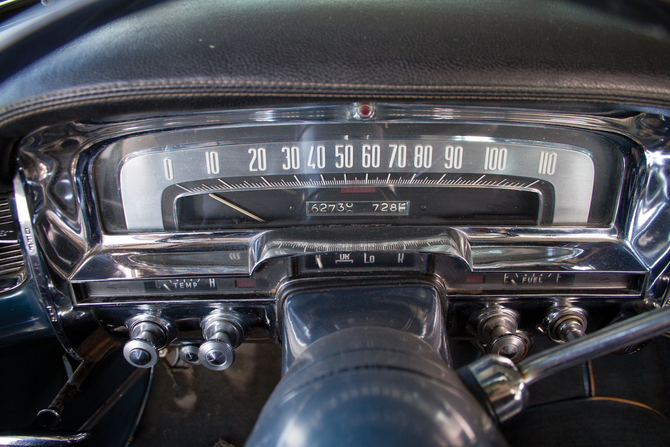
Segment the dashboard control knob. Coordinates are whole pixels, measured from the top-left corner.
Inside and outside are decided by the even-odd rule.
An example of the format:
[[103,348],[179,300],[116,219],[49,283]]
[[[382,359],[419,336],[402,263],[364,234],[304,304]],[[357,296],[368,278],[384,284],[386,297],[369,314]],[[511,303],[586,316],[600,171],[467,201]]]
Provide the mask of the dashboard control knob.
[[218,371],[224,370],[230,367],[234,361],[235,355],[234,348],[240,345],[244,336],[244,332],[240,323],[234,318],[218,315],[214,315],[204,320],[202,324],[203,331],[203,335],[206,341],[200,346],[198,353],[198,360],[207,368]]
[[152,367],[156,362],[156,357],[157,353],[155,347],[151,344],[142,340],[130,341],[127,347],[127,360],[136,367]]
[[180,359],[185,363],[192,365],[198,365],[201,363],[199,359],[199,347],[192,345],[187,345],[182,347],[181,348],[179,354]]
[[531,341],[530,337],[518,328],[519,313],[513,310],[499,306],[494,306],[485,309],[474,315],[472,319],[473,325],[476,328],[477,336],[487,352],[502,356],[516,362],[524,358],[530,349]]
[[493,341],[490,346],[490,352],[510,359],[514,362],[521,360],[525,356],[528,351],[530,346],[530,342],[529,338],[520,333],[515,333],[513,334],[507,334],[500,337]]
[[547,313],[540,329],[553,341],[559,343],[567,342],[585,336],[587,324],[587,312],[582,308],[563,306],[565,307],[553,307],[549,309]]
[[202,344],[199,351],[199,360],[207,368],[218,371],[225,370],[231,366],[235,357],[234,349],[230,343],[220,340],[211,340]]
[[139,368],[151,368],[157,363],[159,356],[158,350],[167,344],[167,331],[161,327],[158,323],[151,321],[137,321],[130,326],[130,336],[131,340],[126,343],[124,347],[123,352],[125,359],[132,365]]

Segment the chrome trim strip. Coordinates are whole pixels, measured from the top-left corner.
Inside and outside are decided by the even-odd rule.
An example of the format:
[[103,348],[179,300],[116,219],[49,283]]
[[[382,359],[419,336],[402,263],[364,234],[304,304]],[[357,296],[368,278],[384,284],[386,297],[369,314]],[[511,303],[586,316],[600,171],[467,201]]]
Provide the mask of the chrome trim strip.
[[[537,229],[533,231],[523,230],[516,234],[514,230],[430,227],[303,228],[250,232],[153,233],[128,235],[104,235],[101,245],[87,254],[68,279],[74,282],[127,279],[192,274],[250,276],[260,264],[275,258],[342,251],[411,252],[441,254],[459,258],[473,269],[499,269],[552,265],[560,259],[563,265],[590,265],[588,260],[598,247],[609,247],[613,250],[633,256],[612,229],[595,229],[574,234],[568,229]],[[637,272],[644,268],[640,263],[627,267]],[[520,262],[522,256],[528,257],[530,251],[534,252],[526,262]],[[543,243],[539,248],[529,245],[538,242]],[[491,248],[497,246],[498,256]],[[583,245],[581,250],[574,245]]]
[[[449,106],[430,104],[414,104],[410,105],[375,102],[376,115],[373,122],[385,120],[402,123],[458,123],[467,122],[474,123],[507,122],[511,124],[523,124],[572,128],[594,131],[607,131],[630,137],[637,126],[630,113],[618,114],[611,110],[600,113],[592,111],[572,112],[485,107]],[[75,123],[76,129],[94,136],[96,141],[155,130],[157,128],[168,130],[194,126],[233,125],[243,127],[247,126],[274,125],[278,123],[303,124],[342,120],[348,120],[347,104],[324,105],[319,103],[308,105],[288,105],[277,108],[257,108],[222,111],[193,113],[160,117],[149,117],[143,118],[129,117],[127,121],[88,123]],[[642,112],[641,116],[653,116]]]
[[82,433],[68,434],[46,431],[47,432],[30,434],[19,432],[7,432],[0,434],[0,446],[22,446],[45,447],[61,447],[79,445],[88,439],[90,433]]
[[72,357],[78,360],[83,360],[70,343],[65,333],[60,316],[60,312],[72,308],[72,302],[65,302],[65,298],[59,299],[49,277],[38,248],[38,244],[31,218],[30,210],[23,185],[25,178],[21,169],[14,178],[14,193],[18,223],[21,234],[20,238],[29,270],[37,285],[40,295],[40,299],[48,315],[52,326],[66,352]]

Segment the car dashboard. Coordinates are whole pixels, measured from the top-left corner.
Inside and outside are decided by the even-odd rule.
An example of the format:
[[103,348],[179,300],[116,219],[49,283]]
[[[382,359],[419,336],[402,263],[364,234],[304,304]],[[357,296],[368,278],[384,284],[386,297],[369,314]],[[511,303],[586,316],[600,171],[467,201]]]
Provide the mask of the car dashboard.
[[[302,413],[287,405],[311,383],[348,371],[380,368],[379,383],[363,376],[359,392],[384,381],[388,370],[409,368],[423,377],[430,375],[419,360],[356,360],[355,366],[329,365],[336,350],[392,349],[386,344],[408,343],[395,354],[412,356],[426,348],[394,338],[407,333],[430,348],[431,362],[450,372],[490,355],[515,365],[553,345],[568,347],[573,340],[666,305],[668,254],[668,42],[661,18],[653,29],[646,9],[634,16],[577,2],[452,4],[355,2],[339,4],[250,2],[216,6],[181,2],[125,2],[116,13],[106,2],[61,3],[30,19],[41,23],[32,36],[71,26],[75,30],[35,44],[25,32],[30,20],[0,30],[6,61],[16,55],[14,73],[3,73],[0,121],[4,185],[13,214],[3,238],[22,247],[25,268],[14,269],[15,247],[7,257],[5,294],[29,286],[68,359],[85,365],[118,356],[140,370],[151,369],[171,351],[182,368],[233,369],[236,348],[251,343],[280,345],[283,380],[268,402],[248,445],[299,445],[338,438],[329,425],[309,418],[332,399]],[[505,445],[487,422],[464,444],[453,423],[439,422],[449,434],[433,445]],[[307,361],[325,362],[332,371],[304,379]],[[288,428],[306,419],[314,425],[299,436]],[[646,343],[620,345],[618,353],[637,353]],[[493,403],[492,420],[503,424],[509,417]],[[377,406],[361,413],[378,425]],[[338,429],[366,432],[348,419]],[[514,396],[515,406],[528,401]]]
[[[39,210],[17,200],[26,217],[23,234],[32,234],[43,249],[44,261],[64,279],[62,294],[107,324],[108,332],[115,335],[131,315],[149,307],[161,312],[177,321],[204,318],[216,303],[240,308],[254,320],[255,334],[277,341],[275,300],[294,280],[429,281],[442,290],[451,304],[496,301],[572,299],[608,296],[612,299],[638,297],[653,278],[622,236],[641,213],[619,201],[634,192],[643,167],[643,149],[626,136],[603,132],[618,119],[604,116],[598,132],[578,127],[579,115],[548,114],[539,124],[536,113],[497,111],[498,119],[481,123],[484,111],[425,105],[371,103],[307,106],[207,113],[152,119],[90,125],[70,124],[28,135],[20,152],[23,168],[15,186],[31,185],[25,194],[42,205]],[[54,299],[53,314],[62,314]],[[548,124],[554,119],[563,121],[560,126]]]

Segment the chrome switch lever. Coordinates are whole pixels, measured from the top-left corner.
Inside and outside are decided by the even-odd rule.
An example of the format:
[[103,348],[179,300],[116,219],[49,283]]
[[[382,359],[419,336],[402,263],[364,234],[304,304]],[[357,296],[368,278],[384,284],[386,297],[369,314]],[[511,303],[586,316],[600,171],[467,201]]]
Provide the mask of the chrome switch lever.
[[168,338],[166,329],[160,324],[154,321],[142,320],[138,320],[130,325],[130,336],[131,340],[126,343],[123,350],[123,354],[126,360],[132,365],[139,368],[151,368],[157,363],[159,356],[158,351],[167,345]]
[[206,341],[201,345],[198,352],[198,356],[200,363],[209,369],[217,371],[221,371],[230,367],[234,361],[235,355],[234,348],[240,345],[244,337],[244,331],[241,325],[236,319],[229,316],[219,315],[215,315],[207,318],[202,322],[203,335]]

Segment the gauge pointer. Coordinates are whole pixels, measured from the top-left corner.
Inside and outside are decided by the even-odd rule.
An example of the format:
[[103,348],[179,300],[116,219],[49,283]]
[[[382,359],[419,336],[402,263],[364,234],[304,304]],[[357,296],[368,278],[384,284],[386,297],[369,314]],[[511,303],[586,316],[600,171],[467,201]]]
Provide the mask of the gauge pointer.
[[264,220],[250,212],[230,202],[229,202],[222,198],[213,194],[208,194],[208,196],[241,213],[259,222],[265,222]]

